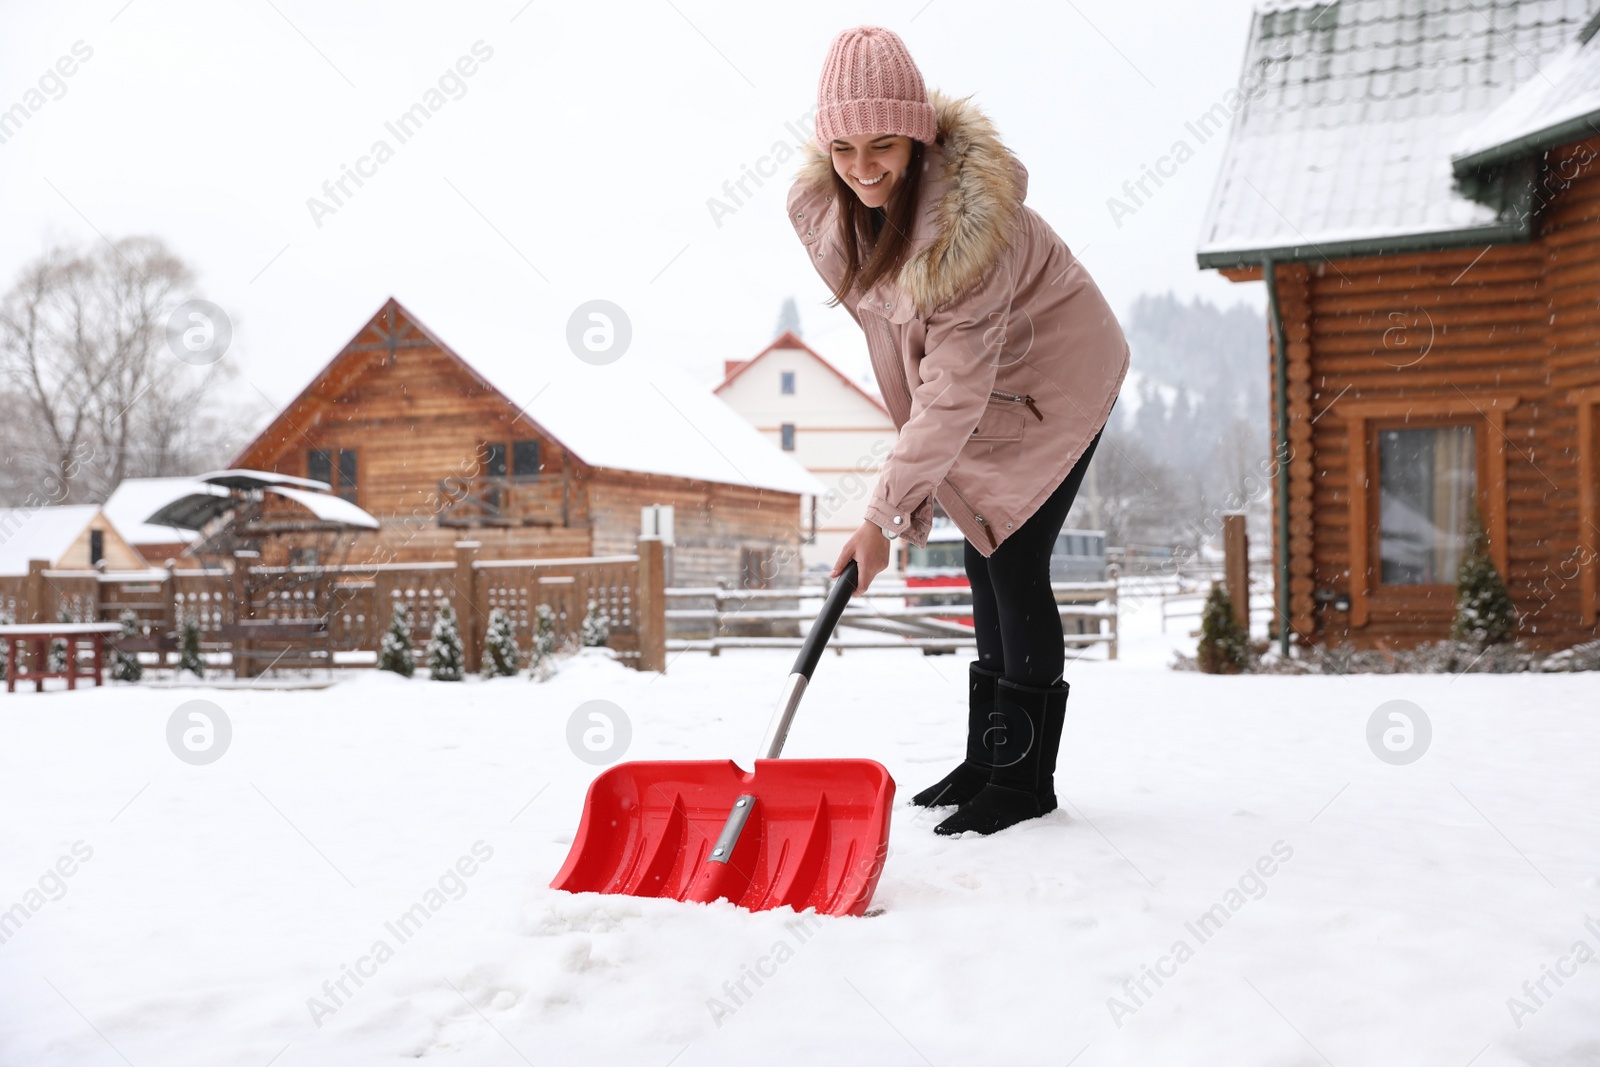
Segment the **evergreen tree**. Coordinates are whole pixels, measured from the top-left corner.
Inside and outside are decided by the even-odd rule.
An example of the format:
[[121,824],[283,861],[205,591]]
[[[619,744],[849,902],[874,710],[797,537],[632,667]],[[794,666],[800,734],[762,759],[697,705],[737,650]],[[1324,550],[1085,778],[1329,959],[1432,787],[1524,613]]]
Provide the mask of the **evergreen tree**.
[[441,599],[427,650],[427,660],[431,679],[443,681],[459,681],[463,679],[464,663],[464,649],[457,627],[456,616],[449,602]]
[[1201,628],[1202,632],[1197,651],[1197,660],[1200,670],[1208,673],[1231,674],[1239,673],[1247,668],[1250,655],[1248,631],[1235,620],[1231,601],[1221,582],[1214,582],[1203,609]]
[[378,665],[379,669],[396,673],[408,678],[414,675],[416,663],[412,645],[411,629],[404,604],[396,603],[394,607],[389,627],[382,640]]
[[540,680],[546,680],[552,672],[552,661],[556,646],[555,624],[556,620],[553,610],[546,604],[540,603],[536,608],[534,633],[530,657],[530,677]]
[[597,603],[591,599],[588,603],[587,612],[581,626],[581,645],[588,647],[606,646],[609,636],[609,617],[599,610]]
[[[116,681],[137,682],[142,679],[143,668],[136,654],[119,650],[113,651],[111,673],[111,678]],[[137,638],[142,634],[136,613],[130,609],[126,609],[118,616],[121,627],[119,636],[126,638]]]
[[185,613],[181,622],[181,630],[180,653],[178,667],[179,672],[190,671],[198,678],[203,678],[205,669],[200,646],[200,629],[198,617],[191,613]]
[[521,654],[510,617],[503,608],[492,608],[487,624],[480,674],[486,678],[514,675],[518,672]]
[[[51,640],[47,656],[47,670],[52,673],[58,673],[65,672],[67,667],[67,644],[65,640],[60,638]],[[65,608],[58,608],[58,622],[67,623],[73,622],[69,613]]]
[[1469,514],[1469,549],[1458,567],[1455,613],[1451,633],[1453,639],[1470,643],[1481,650],[1488,646],[1516,640],[1518,617],[1514,604],[1488,550],[1487,536],[1475,506]]
[[[6,655],[10,642],[0,638],[0,681],[4,681],[6,677]],[[14,616],[7,611],[0,611],[0,625],[12,625],[15,621]]]

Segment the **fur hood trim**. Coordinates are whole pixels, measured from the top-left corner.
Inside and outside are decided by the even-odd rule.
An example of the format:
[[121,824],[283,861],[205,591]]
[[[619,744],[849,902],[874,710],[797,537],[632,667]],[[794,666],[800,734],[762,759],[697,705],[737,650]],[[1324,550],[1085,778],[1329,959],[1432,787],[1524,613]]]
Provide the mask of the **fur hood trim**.
[[[933,89],[928,95],[936,115],[936,144],[925,148],[924,160],[942,160],[943,172],[926,174],[919,192],[923,202],[911,236],[912,247],[896,278],[899,288],[924,315],[958,296],[981,279],[1010,244],[1010,233],[1026,194],[1026,170],[1000,139],[991,121],[968,97],[954,98]],[[831,153],[812,140],[805,143],[799,177],[812,188],[829,188],[834,171]]]

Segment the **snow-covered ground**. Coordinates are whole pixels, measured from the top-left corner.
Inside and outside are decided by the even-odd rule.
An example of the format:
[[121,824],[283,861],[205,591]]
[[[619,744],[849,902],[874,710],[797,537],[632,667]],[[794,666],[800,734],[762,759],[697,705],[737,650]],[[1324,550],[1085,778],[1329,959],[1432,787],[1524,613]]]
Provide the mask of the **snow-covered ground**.
[[[751,758],[793,654],[766,650],[679,654],[660,677],[584,656],[544,685],[516,679],[450,685],[354,671],[330,689],[284,693],[139,687],[0,696],[0,990],[0,1065],[366,1065],[428,1060],[465,1064],[897,1064],[1572,1065],[1600,1063],[1600,736],[1596,676],[1213,677],[1165,669],[1170,650],[1193,639],[1158,633],[1154,601],[1128,604],[1121,661],[1075,661],[1058,782],[1063,810],[990,838],[943,839],[906,799],[960,756],[966,657],[874,650],[823,657],[785,755],[875,757],[900,783],[889,857],[870,918],[840,919],[551,891],[595,768],[567,744],[569,718],[585,700],[612,700],[632,725],[626,758]],[[167,743],[174,710],[194,698],[218,704],[233,728],[226,752],[209,765],[182,762]],[[1390,700],[1413,701],[1432,722],[1431,744],[1415,763],[1387,763],[1368,746],[1369,718]]]

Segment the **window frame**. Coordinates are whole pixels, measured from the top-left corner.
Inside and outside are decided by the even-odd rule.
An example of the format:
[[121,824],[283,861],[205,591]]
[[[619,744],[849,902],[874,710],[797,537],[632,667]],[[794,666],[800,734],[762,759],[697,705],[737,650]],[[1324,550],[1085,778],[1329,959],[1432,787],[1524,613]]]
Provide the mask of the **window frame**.
[[1441,590],[1453,591],[1442,603],[1452,603],[1454,583],[1383,585],[1375,572],[1380,565],[1378,524],[1371,517],[1379,515],[1378,430],[1397,428],[1419,428],[1467,424],[1474,427],[1476,502],[1490,542],[1490,553],[1503,579],[1509,583],[1505,417],[1521,400],[1517,394],[1498,391],[1482,391],[1470,395],[1401,397],[1335,403],[1347,426],[1348,554],[1352,628],[1367,625],[1375,608],[1385,615],[1437,611]]
[[792,370],[780,370],[780,395],[796,395],[796,372]]
[[1600,537],[1596,533],[1596,526],[1600,524],[1600,457],[1596,457],[1597,439],[1596,417],[1600,412],[1600,384],[1570,391],[1564,399],[1576,408],[1578,467],[1578,537],[1580,596],[1579,613],[1581,626],[1593,626],[1600,617],[1600,562],[1595,558],[1600,549]]

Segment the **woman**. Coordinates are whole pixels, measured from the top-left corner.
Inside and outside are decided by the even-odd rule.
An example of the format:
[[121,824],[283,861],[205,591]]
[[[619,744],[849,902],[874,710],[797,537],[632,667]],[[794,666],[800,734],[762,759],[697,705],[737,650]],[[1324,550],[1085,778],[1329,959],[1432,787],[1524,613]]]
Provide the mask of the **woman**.
[[1056,809],[1053,776],[1065,710],[1063,631],[1049,580],[1049,556],[1127,372],[1129,348],[1116,318],[1086,270],[1044,220],[1024,203],[1028,174],[975,105],[926,88],[900,37],[885,28],[862,26],[841,32],[830,47],[819,84],[815,134],[787,200],[790,219],[815,268],[865,333],[874,373],[899,434],[865,509],[865,520],[843,547],[832,574],[857,561],[860,594],[887,565],[893,537],[925,546],[936,499],[965,536],[965,567],[971,583],[978,658],[969,668],[969,712],[966,757],[947,777],[912,798],[920,806],[959,805],[935,831],[991,833]]

